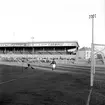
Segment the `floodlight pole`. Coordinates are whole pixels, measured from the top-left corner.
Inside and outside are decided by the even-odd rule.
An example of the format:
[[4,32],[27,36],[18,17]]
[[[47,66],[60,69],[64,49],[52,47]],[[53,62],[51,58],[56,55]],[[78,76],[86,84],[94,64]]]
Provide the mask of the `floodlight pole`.
[[91,72],[90,85],[92,88],[94,79],[95,71],[95,65],[94,52],[94,18],[96,18],[96,14],[91,14],[93,15],[89,15],[89,19],[92,18],[92,38],[91,51]]

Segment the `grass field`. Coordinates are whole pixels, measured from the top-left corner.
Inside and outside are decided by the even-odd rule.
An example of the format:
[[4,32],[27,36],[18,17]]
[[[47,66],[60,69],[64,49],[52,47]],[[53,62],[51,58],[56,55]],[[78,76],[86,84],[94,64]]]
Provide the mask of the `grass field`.
[[[21,67],[17,66],[1,65],[0,66],[0,105],[86,105],[86,104],[90,89],[90,67],[86,66],[87,67],[83,66],[63,65],[58,65],[57,69],[55,71],[51,71],[51,69],[49,65],[45,64],[36,64],[35,67],[37,69],[32,70],[30,69],[26,70]],[[94,85],[91,97],[90,104],[91,105],[105,105],[105,68],[101,68],[101,67],[96,69],[96,73]]]

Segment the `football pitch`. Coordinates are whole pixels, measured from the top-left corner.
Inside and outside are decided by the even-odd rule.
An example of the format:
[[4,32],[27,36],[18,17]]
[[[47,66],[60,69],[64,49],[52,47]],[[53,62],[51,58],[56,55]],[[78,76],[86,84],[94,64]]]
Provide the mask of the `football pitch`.
[[[24,69],[24,66],[13,66],[1,64],[0,67],[0,105],[86,105],[88,97],[90,90],[90,66],[72,65],[64,65],[66,64],[59,65],[58,64],[56,70],[52,71],[50,66],[51,65],[42,63],[40,64],[35,64],[32,66],[36,69],[30,69],[32,68],[26,69]],[[90,104],[88,105],[105,105],[105,67],[96,67],[96,72],[94,84],[93,89],[90,100]]]

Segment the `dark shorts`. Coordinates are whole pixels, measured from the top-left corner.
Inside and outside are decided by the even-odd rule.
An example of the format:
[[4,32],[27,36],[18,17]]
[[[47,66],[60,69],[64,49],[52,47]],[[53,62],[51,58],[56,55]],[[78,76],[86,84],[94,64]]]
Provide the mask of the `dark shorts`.
[[31,64],[27,64],[29,68],[30,65]]

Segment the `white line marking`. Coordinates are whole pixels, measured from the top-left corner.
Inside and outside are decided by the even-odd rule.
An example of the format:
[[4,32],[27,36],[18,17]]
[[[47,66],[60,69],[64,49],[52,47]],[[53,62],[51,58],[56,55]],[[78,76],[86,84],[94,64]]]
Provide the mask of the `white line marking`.
[[25,78],[30,76],[29,74],[28,76],[22,77],[16,79],[12,79],[7,81],[1,82],[0,85],[6,83],[8,83],[14,81]]
[[10,82],[17,80],[18,79],[13,79],[8,81],[2,82],[0,84],[2,84]]

